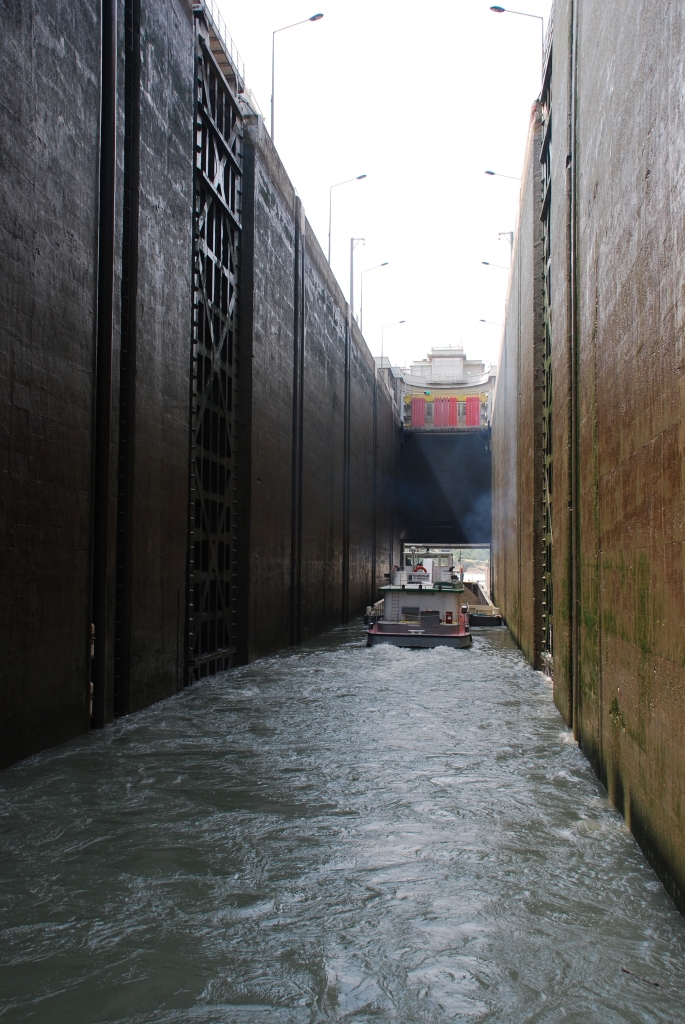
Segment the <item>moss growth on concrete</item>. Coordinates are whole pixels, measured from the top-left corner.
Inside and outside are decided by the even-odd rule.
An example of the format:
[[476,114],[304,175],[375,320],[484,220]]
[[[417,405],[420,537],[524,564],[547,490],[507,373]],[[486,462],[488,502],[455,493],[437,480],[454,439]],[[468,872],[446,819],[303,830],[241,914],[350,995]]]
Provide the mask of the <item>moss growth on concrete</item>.
[[626,730],[626,724],[625,717],[619,706],[618,701],[616,696],[614,696],[610,708],[609,715],[615,727],[620,728],[625,734]]

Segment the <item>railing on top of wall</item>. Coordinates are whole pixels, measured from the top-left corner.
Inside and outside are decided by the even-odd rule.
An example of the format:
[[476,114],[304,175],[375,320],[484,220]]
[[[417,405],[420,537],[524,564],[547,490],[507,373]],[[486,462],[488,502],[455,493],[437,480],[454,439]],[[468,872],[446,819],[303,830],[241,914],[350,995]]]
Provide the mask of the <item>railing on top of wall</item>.
[[239,91],[243,91],[245,75],[244,64],[230,34],[227,29],[226,24],[215,0],[193,0],[193,10],[196,14],[202,10],[210,22],[223,49],[226,56],[232,64],[239,82]]

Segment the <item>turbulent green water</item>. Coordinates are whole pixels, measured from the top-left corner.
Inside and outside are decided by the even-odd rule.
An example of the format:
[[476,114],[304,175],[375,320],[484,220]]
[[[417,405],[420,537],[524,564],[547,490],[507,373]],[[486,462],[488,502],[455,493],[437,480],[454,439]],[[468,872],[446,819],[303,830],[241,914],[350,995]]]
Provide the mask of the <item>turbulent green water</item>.
[[529,669],[503,630],[482,631],[470,650],[405,651],[386,646],[366,649],[360,627],[338,631],[307,647],[202,683],[172,700],[0,774],[2,882],[0,896],[0,1021],[7,1022],[313,1022],[599,1022],[685,1021],[685,927],[553,708],[547,681]]

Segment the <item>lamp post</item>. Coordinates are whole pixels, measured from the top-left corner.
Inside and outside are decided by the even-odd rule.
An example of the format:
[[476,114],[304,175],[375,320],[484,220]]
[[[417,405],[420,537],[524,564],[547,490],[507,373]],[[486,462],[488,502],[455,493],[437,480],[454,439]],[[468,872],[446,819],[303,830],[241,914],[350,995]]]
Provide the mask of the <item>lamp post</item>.
[[497,326],[501,328],[503,325],[499,323],[488,321],[482,318],[478,321],[480,322],[491,325]]
[[365,239],[352,237],[350,240],[350,297],[349,301],[350,321],[354,318],[354,251],[358,243],[365,243]]
[[271,140],[274,141],[274,108],[275,86],[275,35],[279,32],[310,22],[315,22],[320,20],[324,17],[322,13],[318,13],[310,17],[294,23],[282,27],[273,31],[272,36],[272,73],[271,96]]
[[382,328],[382,336],[381,359],[382,362],[384,350],[384,333],[385,329],[396,326],[402,324],[406,322],[404,319],[399,321],[384,325]]
[[512,268],[503,266],[504,265],[493,264],[487,261],[481,261],[483,265],[489,266],[509,271]]
[[485,170],[485,174],[489,176],[496,176],[506,178],[510,180],[515,180],[519,182],[522,180],[517,177],[504,174],[490,170]]
[[539,19],[541,23],[541,67],[544,57],[544,18],[540,15],[536,15],[526,12],[522,12],[505,8],[498,5],[490,6],[490,10],[495,13],[512,13],[516,15]]
[[329,217],[328,240],[328,260],[329,266],[331,259],[331,237],[332,215],[332,192],[333,188],[355,181],[364,179],[368,176],[366,174],[362,174],[353,178],[331,185],[329,191]]
[[387,261],[361,272],[360,278],[360,329],[363,334],[363,279],[364,275],[375,270],[388,265],[388,261]]

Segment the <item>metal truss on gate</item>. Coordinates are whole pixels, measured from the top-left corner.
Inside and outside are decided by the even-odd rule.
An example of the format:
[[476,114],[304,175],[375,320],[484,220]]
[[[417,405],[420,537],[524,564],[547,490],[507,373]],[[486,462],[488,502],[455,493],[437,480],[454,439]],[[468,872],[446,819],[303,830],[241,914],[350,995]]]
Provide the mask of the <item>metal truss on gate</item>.
[[242,121],[237,98],[212,52],[211,28],[200,9],[196,9],[194,225],[189,546],[189,606],[188,661],[190,682],[232,666],[235,649],[236,455],[236,382],[239,324],[238,291],[241,230]]

